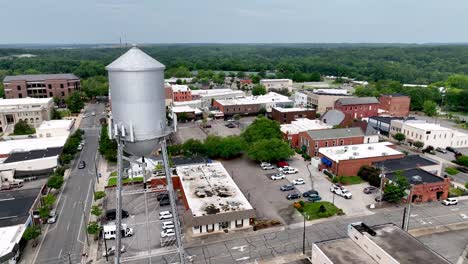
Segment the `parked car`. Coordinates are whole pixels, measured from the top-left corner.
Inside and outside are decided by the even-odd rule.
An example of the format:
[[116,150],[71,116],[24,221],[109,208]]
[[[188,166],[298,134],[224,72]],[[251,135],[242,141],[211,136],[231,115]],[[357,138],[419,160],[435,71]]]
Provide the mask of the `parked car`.
[[160,206],[166,206],[170,205],[170,201],[168,196],[167,198],[164,198],[159,201]]
[[207,124],[203,125],[203,128],[212,128],[212,125],[210,124]]
[[289,166],[289,163],[285,161],[278,161],[276,165],[277,165],[278,168],[287,167]]
[[446,147],[446,150],[455,154],[461,153],[459,151],[452,147]]
[[260,165],[263,170],[269,170],[274,169],[274,166],[271,164],[266,162],[262,162],[261,165]]
[[335,175],[326,169],[323,169],[322,172],[330,178],[334,178]]
[[317,201],[319,201],[321,200],[321,197],[317,194],[311,194],[310,196],[309,194],[308,201],[314,202]]
[[[114,247],[116,246],[111,246],[111,247],[107,249],[107,252],[103,252],[103,257],[115,255],[116,248]],[[121,248],[121,253],[127,252],[126,251],[126,249],[124,245],[122,245]]]
[[294,179],[292,183],[295,185],[301,185],[305,184],[305,180],[301,178],[296,178],[298,179]]
[[166,221],[162,223],[162,229],[174,229],[175,227],[173,222],[171,221]]
[[169,194],[165,192],[163,193],[159,193],[157,196],[157,201],[159,201],[163,199],[169,199]]
[[94,112],[93,111],[91,115],[94,116],[97,114]]
[[289,184],[285,185],[284,185],[280,187],[280,190],[283,191],[287,191],[294,190],[295,187],[293,186],[295,185]]
[[235,124],[231,123],[227,125],[226,126],[226,127],[230,128],[234,128],[237,126]]
[[286,198],[289,200],[301,198],[301,195],[298,193],[289,193]]
[[379,190],[379,188],[372,186],[367,186],[369,187],[365,187],[363,190],[363,191],[365,194],[369,194],[374,193]]
[[[116,209],[108,209],[105,214],[105,218],[109,221],[115,220],[116,218]],[[122,209],[122,213],[121,214],[122,218],[126,218],[130,216],[129,215],[128,211]]]
[[86,165],[85,161],[80,161],[78,167],[78,169],[83,169],[87,166]]
[[352,198],[352,194],[346,189],[343,187],[339,185],[333,184],[330,188],[330,190],[331,192],[343,197],[346,199],[350,199]]
[[161,232],[161,238],[163,238],[175,236],[175,232],[174,229],[167,229],[162,231]]
[[285,175],[281,173],[277,173],[277,174],[272,175],[269,177],[273,180],[278,180],[285,179]]
[[438,146],[435,150],[442,153],[447,153],[447,150],[439,147]]
[[83,149],[83,145],[81,144],[79,144],[77,148],[78,151],[81,151]]
[[468,173],[468,168],[463,167],[459,166],[461,167],[456,167],[457,170],[464,173]]
[[298,170],[295,168],[287,166],[288,167],[283,167],[279,168],[279,171],[283,173],[284,174],[294,174],[298,173]]
[[455,198],[448,198],[444,200],[443,199],[442,204],[448,206],[452,205],[456,205],[458,204],[458,200]]
[[164,220],[173,218],[172,217],[172,213],[169,211],[163,211],[159,213],[159,220]]
[[49,214],[49,218],[47,219],[47,223],[50,224],[51,224],[55,223],[58,217],[58,215],[55,210],[51,210]]
[[319,194],[318,191],[314,190],[311,190],[307,191],[303,193],[303,197],[307,197],[313,194],[317,195]]

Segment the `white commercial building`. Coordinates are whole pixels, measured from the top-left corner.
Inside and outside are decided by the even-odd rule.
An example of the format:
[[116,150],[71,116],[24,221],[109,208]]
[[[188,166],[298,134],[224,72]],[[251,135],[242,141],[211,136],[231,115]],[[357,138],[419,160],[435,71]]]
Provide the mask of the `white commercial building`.
[[40,125],[36,130],[36,135],[38,138],[49,137],[68,137],[70,134],[74,124],[74,119],[72,120],[57,120],[43,121]]
[[391,120],[390,135],[398,133],[404,134],[406,138],[405,141],[411,144],[417,141],[423,142],[425,147],[431,146],[435,148],[439,147],[442,148],[450,147],[459,148],[468,147],[468,134],[466,134],[450,128],[444,127],[439,124],[430,123],[420,120]]
[[241,91],[242,90],[222,89],[211,89],[203,90],[199,89],[201,90],[192,90],[191,92],[193,101],[194,100],[200,100],[201,104],[200,103],[200,107],[208,107],[212,106],[212,102],[213,100],[217,100],[234,99],[245,96],[245,92]]
[[292,91],[293,83],[294,82],[290,79],[261,79],[260,82],[261,85],[265,86],[266,90],[275,89],[277,90],[286,89],[290,92]]
[[189,89],[188,85],[181,85],[173,84],[175,85],[171,85],[172,91],[175,92],[186,92],[190,91],[190,87]]
[[187,211],[184,214],[184,222],[186,226],[190,227],[194,235],[208,233],[219,233],[251,228],[251,219],[255,217],[255,211],[233,180],[229,174],[220,162],[213,162],[215,163],[194,164],[176,167],[176,171],[181,183],[182,189]]
[[322,120],[317,119],[311,120],[312,119],[303,118],[299,118],[294,121],[293,121],[289,124],[284,124],[280,126],[280,129],[283,134],[293,135],[294,134],[298,134],[301,132],[312,130],[329,129],[333,127],[331,126],[326,124],[321,121]]
[[294,94],[294,101],[296,106],[306,107],[307,105],[307,94],[305,92],[301,91],[296,91]]
[[16,123],[21,120],[25,122],[34,127],[38,126],[45,120],[50,120],[52,113],[54,105],[53,98],[20,98],[18,99],[0,99],[0,132],[13,131],[13,128]]

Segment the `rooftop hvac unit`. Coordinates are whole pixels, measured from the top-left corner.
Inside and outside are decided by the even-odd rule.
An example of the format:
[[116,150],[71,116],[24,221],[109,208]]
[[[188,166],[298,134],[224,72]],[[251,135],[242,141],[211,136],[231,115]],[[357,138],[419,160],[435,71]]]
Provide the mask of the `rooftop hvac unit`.
[[368,148],[369,150],[373,150],[374,149],[373,146],[369,146]]
[[354,157],[355,156],[359,156],[359,153],[357,152],[353,152]]
[[359,148],[355,146],[351,148],[353,149],[351,150],[357,150]]
[[386,152],[382,152],[382,156],[387,156],[389,154]]
[[421,182],[422,181],[422,177],[418,175],[413,176],[411,177],[412,181],[416,181]]
[[350,161],[351,159],[355,159],[355,157],[351,156],[349,157]]

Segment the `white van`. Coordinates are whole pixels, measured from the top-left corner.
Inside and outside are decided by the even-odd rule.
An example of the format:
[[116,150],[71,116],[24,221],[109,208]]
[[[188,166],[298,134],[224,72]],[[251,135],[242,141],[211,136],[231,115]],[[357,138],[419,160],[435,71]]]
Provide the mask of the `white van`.
[[10,187],[13,188],[19,188],[23,187],[23,184],[24,180],[16,179],[14,179],[13,182],[10,183]]
[[[104,239],[108,240],[111,239],[116,239],[116,226],[113,222],[113,224],[105,225],[103,227],[103,231]],[[129,227],[128,228],[126,224],[122,224],[121,227],[122,237],[129,237],[133,235],[133,229]]]

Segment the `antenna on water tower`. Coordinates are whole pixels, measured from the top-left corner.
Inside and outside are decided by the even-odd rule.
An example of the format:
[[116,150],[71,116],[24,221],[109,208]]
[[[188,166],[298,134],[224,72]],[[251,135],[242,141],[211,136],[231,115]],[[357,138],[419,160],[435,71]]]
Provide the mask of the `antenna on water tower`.
[[[180,263],[185,263],[184,250],[182,244],[180,223],[178,216],[168,157],[166,146],[166,139],[171,131],[167,126],[165,106],[164,72],[165,66],[139,49],[135,43],[129,50],[106,67],[109,77],[110,94],[112,109],[109,126],[113,131],[109,133],[118,142],[118,171],[116,191],[116,225],[119,229],[121,225],[122,199],[123,151],[137,158],[141,158],[145,167],[144,156],[148,157],[152,152],[159,148],[162,150],[167,186],[174,223]],[[121,232],[116,232],[116,249],[121,249]],[[115,263],[120,264],[120,250],[115,250]],[[151,257],[157,256],[148,248],[148,254],[140,258],[149,258],[151,264]],[[146,201],[146,189],[144,189],[145,200]],[[147,227],[148,225],[148,214],[147,216]]]

